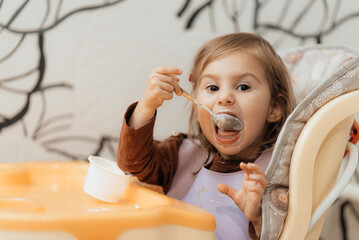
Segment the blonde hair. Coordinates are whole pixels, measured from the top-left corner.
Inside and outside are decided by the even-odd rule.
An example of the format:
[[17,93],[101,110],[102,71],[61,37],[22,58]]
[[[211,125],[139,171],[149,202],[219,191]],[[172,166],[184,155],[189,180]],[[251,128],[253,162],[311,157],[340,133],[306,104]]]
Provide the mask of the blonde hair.
[[[194,59],[191,78],[192,88],[192,94],[196,95],[197,88],[199,84],[199,80],[202,73],[208,64],[226,55],[240,51],[245,51],[253,56],[261,62],[267,76],[269,83],[271,95],[271,99],[282,108],[283,115],[277,122],[271,123],[267,123],[265,127],[265,135],[260,146],[261,152],[272,149],[280,131],[284,124],[286,119],[290,114],[295,106],[295,102],[288,72],[281,58],[276,53],[270,44],[265,39],[258,35],[250,33],[242,33],[234,33],[221,36],[209,41],[202,46],[197,53]],[[198,146],[205,148],[210,152],[217,151],[206,138],[202,131],[198,121],[196,108],[192,104],[189,126],[189,138],[195,143],[196,138],[202,143]]]

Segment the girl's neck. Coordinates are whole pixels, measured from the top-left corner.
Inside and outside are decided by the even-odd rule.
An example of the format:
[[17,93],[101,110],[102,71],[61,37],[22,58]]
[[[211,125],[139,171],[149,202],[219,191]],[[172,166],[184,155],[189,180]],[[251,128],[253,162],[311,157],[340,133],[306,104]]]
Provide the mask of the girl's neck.
[[208,169],[215,172],[226,173],[236,172],[241,171],[240,167],[239,166],[241,162],[247,163],[252,162],[253,162],[258,158],[250,159],[226,159],[222,157],[219,153],[217,153],[214,158],[212,162],[207,166]]
[[241,171],[240,167],[239,166],[241,162],[245,163],[249,163],[250,162],[254,163],[256,160],[261,154],[265,149],[262,148],[258,145],[254,145],[246,150],[241,152],[240,157],[239,155],[235,156],[228,156],[217,152],[213,160],[207,167],[208,169],[216,172],[227,173]]

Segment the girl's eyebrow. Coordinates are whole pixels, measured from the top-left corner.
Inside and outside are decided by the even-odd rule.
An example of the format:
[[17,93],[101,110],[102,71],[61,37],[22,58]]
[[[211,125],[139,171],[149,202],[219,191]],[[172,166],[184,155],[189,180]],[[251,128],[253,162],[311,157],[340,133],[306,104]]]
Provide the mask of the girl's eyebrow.
[[218,80],[219,78],[220,77],[214,74],[203,74],[205,75],[201,75],[200,80],[204,79],[205,78],[213,79],[214,80]]
[[[247,76],[252,78],[260,83],[261,82],[258,77],[254,74],[249,72],[244,72],[246,73],[237,74],[239,75],[235,76],[236,78],[241,79],[245,77],[247,77]],[[207,78],[215,80],[219,80],[220,77],[218,75],[214,74],[205,74],[201,76],[200,79],[201,80],[205,78]]]
[[242,74],[241,75],[240,73],[239,78],[243,78],[248,76],[252,78],[260,83],[262,82],[260,80],[255,74],[248,72]]

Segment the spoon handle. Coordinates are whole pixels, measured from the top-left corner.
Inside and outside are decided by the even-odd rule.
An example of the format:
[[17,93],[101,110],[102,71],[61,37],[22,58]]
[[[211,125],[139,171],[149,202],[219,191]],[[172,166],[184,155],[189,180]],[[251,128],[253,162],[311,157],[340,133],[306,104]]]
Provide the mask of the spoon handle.
[[194,100],[194,98],[184,90],[181,88],[182,93],[182,97],[183,96],[193,102]]
[[183,96],[196,104],[197,104],[206,110],[213,118],[217,119],[216,113],[215,115],[210,109],[209,109],[204,105],[201,103],[196,99],[189,94],[184,90],[181,87],[182,95]]

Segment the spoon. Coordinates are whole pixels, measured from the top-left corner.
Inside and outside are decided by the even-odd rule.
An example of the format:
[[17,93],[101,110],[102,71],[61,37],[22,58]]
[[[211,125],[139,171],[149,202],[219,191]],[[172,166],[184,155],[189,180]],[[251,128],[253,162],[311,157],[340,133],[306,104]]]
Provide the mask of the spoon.
[[232,131],[240,131],[243,127],[243,125],[241,121],[237,118],[231,115],[223,113],[216,114],[214,113],[204,105],[194,98],[184,90],[181,87],[182,92],[182,96],[183,96],[193,102],[205,109],[212,117],[213,120],[217,127],[223,130]]

